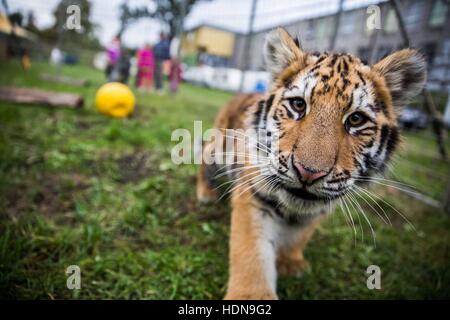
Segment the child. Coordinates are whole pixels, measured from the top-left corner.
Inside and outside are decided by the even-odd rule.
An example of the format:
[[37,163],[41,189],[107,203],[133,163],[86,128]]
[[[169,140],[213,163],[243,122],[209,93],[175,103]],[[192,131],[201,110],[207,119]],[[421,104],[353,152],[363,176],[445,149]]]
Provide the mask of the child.
[[143,48],[139,50],[137,54],[138,68],[137,83],[138,87],[150,91],[153,84],[153,78],[154,68],[155,64],[153,51],[150,45],[146,44]]
[[175,95],[177,93],[179,84],[181,80],[181,73],[182,75],[181,65],[178,59],[176,58],[172,58],[170,62],[169,80],[170,84],[170,89],[171,93]]

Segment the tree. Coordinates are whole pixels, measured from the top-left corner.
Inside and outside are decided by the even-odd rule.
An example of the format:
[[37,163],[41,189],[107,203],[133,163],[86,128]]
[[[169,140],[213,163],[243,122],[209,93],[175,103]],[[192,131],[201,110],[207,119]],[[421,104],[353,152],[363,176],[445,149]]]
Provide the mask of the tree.
[[129,8],[126,2],[123,3],[120,8],[121,13],[120,17],[121,23],[121,28],[119,34],[120,36],[131,22],[144,17],[157,19],[168,26],[170,39],[179,34],[182,30],[182,26],[184,18],[190,11],[194,5],[199,0],[154,0],[152,1],[155,5],[155,9],[151,12],[146,7],[133,9]]
[[39,29],[36,25],[35,17],[33,11],[28,11],[27,16],[27,22],[25,26],[23,27],[29,31],[36,34],[39,34]]
[[[79,47],[88,48],[99,48],[101,47],[95,33],[97,25],[91,22],[90,18],[91,10],[91,3],[87,0],[61,0],[57,6],[53,13],[55,20],[54,24],[49,28],[41,31],[40,36],[46,40],[54,44],[61,40],[61,36],[67,39],[71,41],[66,41],[65,45],[81,48]],[[76,5],[80,7],[80,20],[81,30],[70,30],[65,27],[68,15],[67,12],[67,8],[71,5]]]
[[9,15],[8,18],[11,23],[11,24],[19,26],[23,26],[23,22],[24,18],[22,13],[20,12],[14,12]]
[[129,25],[136,20],[140,19],[141,18],[148,17],[151,15],[146,7],[140,8],[132,9],[131,10],[126,1],[122,3],[119,10],[120,10],[120,29],[118,33],[119,38],[120,37]]

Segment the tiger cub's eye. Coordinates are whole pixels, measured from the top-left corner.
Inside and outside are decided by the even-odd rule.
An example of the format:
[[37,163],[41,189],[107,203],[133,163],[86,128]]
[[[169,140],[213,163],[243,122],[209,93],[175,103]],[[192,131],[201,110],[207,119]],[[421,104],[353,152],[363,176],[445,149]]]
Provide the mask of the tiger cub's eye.
[[348,117],[346,121],[347,125],[353,127],[358,127],[365,123],[367,121],[367,117],[363,114],[359,112],[355,112]]
[[291,98],[289,99],[289,103],[291,107],[295,111],[300,114],[300,117],[303,117],[306,112],[306,107],[307,109],[306,103],[304,99],[299,97],[294,97],[296,98]]

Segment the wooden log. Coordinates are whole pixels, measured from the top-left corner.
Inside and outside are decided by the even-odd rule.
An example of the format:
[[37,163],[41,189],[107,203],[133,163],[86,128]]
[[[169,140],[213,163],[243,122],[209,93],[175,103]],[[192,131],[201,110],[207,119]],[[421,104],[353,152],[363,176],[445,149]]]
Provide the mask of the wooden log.
[[7,87],[0,87],[0,100],[9,102],[18,103],[37,105],[42,105],[56,107],[81,108],[84,104],[84,99],[80,95],[67,93],[58,93],[47,91],[32,89],[25,88]]
[[70,85],[83,87],[89,85],[89,81],[82,79],[78,79],[65,76],[54,75],[48,74],[41,74],[40,77],[43,80],[48,81],[61,83]]

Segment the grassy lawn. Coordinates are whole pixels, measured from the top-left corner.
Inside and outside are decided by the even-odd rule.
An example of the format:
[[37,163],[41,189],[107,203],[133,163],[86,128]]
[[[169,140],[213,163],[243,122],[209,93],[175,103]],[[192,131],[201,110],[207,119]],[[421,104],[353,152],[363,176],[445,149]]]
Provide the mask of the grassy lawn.
[[[230,94],[183,84],[178,97],[137,93],[138,110],[132,118],[121,120],[111,119],[98,114],[93,105],[95,91],[104,82],[103,74],[85,67],[66,67],[63,74],[89,79],[93,85],[84,89],[39,80],[39,72],[52,72],[49,66],[36,64],[29,73],[24,74],[17,63],[0,63],[0,85],[12,85],[78,93],[85,97],[86,108],[76,111],[0,103],[0,297],[26,299],[113,299],[219,299],[224,295],[227,276],[227,245],[229,229],[229,206],[225,201],[206,207],[198,205],[195,200],[195,165],[174,166],[170,158],[172,129],[181,128],[193,129],[193,120],[202,120],[204,129],[211,125],[220,106],[231,98]],[[280,299],[333,299],[450,298],[450,221],[442,212],[416,201],[393,188],[378,186],[371,190],[382,196],[391,206],[379,201],[371,206],[381,205],[390,218],[392,225],[385,225],[368,206],[364,206],[376,235],[376,246],[366,222],[354,215],[357,237],[339,210],[322,225],[307,248],[306,255],[313,267],[302,278],[281,277],[279,284]],[[450,171],[449,163],[440,160],[430,132],[421,132],[407,135],[390,177],[415,186],[427,196],[439,200],[445,187]],[[382,273],[382,290],[370,290],[366,288],[367,267],[373,264],[380,266]],[[65,269],[70,265],[78,265],[81,269],[81,290],[67,290]],[[400,211],[416,228],[411,227],[395,210]]]

